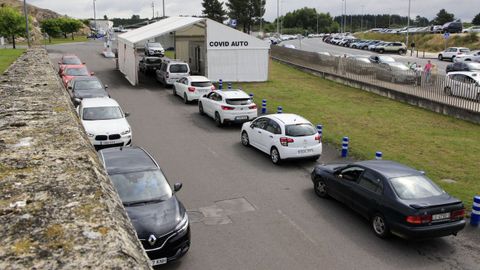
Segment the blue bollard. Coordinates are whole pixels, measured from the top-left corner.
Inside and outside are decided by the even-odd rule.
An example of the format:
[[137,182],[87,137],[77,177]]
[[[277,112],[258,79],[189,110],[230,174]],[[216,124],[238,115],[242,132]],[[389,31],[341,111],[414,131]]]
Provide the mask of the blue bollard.
[[375,155],[375,159],[377,160],[381,160],[383,155],[383,153],[379,151],[377,151]]
[[470,225],[473,226],[478,226],[480,223],[480,196],[474,196],[473,204],[472,209],[470,221]]
[[[255,94],[251,93],[249,95],[252,101],[254,100],[254,95]],[[241,90],[241,89],[240,88],[240,90]]]
[[233,89],[232,88],[232,83],[229,82],[227,85],[229,90]]
[[282,106],[278,106],[277,109],[277,113],[279,114],[283,113],[283,109]]
[[267,101],[268,100],[264,99],[262,101],[262,114],[266,114],[267,110]]
[[218,82],[219,86],[219,90],[222,90],[223,86],[223,82],[222,79],[219,79],[219,84]]
[[320,125],[315,126],[317,127],[318,134],[322,136],[323,130],[323,126],[319,124]]
[[348,154],[349,140],[349,139],[346,135],[344,138],[343,136],[342,145],[342,149],[341,156],[342,158],[346,158]]

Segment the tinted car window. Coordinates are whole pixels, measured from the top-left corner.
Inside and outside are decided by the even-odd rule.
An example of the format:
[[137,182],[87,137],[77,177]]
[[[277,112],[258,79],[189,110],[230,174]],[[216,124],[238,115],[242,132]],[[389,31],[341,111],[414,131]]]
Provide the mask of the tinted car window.
[[213,84],[212,83],[207,81],[208,82],[192,82],[191,85],[195,87],[209,87]]
[[348,167],[350,168],[343,169],[341,172],[342,178],[351,181],[357,181],[361,174],[363,173],[364,169],[359,167]]
[[146,62],[150,64],[157,64],[161,63],[161,58],[146,58]]
[[79,65],[83,63],[80,60],[80,59],[74,57],[71,57],[67,58],[63,58],[62,63],[68,65]]
[[123,114],[120,108],[121,107],[93,107],[89,108],[84,108],[83,113],[83,120],[107,120],[118,119],[123,118]]
[[268,125],[269,119],[267,118],[261,118],[259,119],[255,121],[254,121],[252,125],[257,128],[264,129],[266,129],[267,123]]
[[359,185],[373,192],[381,194],[383,191],[383,187],[382,182],[379,176],[374,173],[370,171],[366,171],[362,176],[359,181]]
[[70,76],[89,76],[88,70],[84,67],[80,68],[67,68],[65,72],[65,74],[69,75]]
[[281,129],[279,125],[274,120],[270,120],[266,128],[266,130],[274,134],[281,134]]
[[245,98],[241,99],[226,99],[226,103],[230,105],[248,105],[252,103],[252,100],[249,98]]
[[128,204],[138,202],[146,202],[154,200],[166,200],[172,196],[172,191],[164,175],[158,170],[153,170],[149,171],[141,171],[109,175],[121,199],[124,204]]
[[76,81],[74,85],[75,90],[80,90],[97,89],[102,89],[103,87],[99,81],[93,80],[84,80],[80,81]]
[[171,64],[170,67],[169,71],[172,73],[188,73],[188,70],[187,65],[183,64]]
[[286,125],[285,128],[285,132],[287,136],[297,137],[304,136],[309,136],[314,135],[318,132],[317,131],[311,124],[307,123],[301,123],[303,124]]
[[408,200],[411,199],[420,199],[429,197],[436,196],[443,194],[443,191],[430,180],[423,176],[418,176],[408,176],[393,178],[390,179],[390,183],[391,183],[396,194],[402,199]]

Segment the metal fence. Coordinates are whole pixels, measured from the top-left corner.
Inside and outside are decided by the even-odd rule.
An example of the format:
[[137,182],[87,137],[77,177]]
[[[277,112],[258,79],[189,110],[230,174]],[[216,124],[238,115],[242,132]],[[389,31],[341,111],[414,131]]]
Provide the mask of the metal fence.
[[[428,100],[440,104],[444,104],[449,106],[456,110],[455,115],[465,113],[479,117],[480,115],[480,85],[467,77],[463,76],[453,76],[439,75],[434,67],[431,72],[426,72],[421,69],[415,70],[407,69],[409,70],[391,68],[387,65],[375,64],[363,61],[354,56],[345,57],[340,55],[340,57],[325,55],[319,53],[303,51],[276,46],[272,46],[271,52],[271,56],[275,59],[281,60],[295,65],[323,73],[331,74],[337,77],[346,79],[406,94]],[[477,120],[471,120],[477,122]]]

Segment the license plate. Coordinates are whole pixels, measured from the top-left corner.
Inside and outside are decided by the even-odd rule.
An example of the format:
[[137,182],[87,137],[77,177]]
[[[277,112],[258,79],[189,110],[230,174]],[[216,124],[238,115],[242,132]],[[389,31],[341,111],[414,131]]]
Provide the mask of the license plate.
[[161,265],[167,263],[167,258],[161,258],[159,259],[151,260],[151,264],[152,266]]
[[298,154],[302,154],[309,153],[313,152],[313,149],[301,149],[303,150],[298,150]]
[[441,220],[450,218],[450,213],[440,213],[442,214],[438,214],[432,215],[432,220]]
[[115,144],[119,143],[119,141],[101,141],[100,144],[103,145],[108,145]]
[[234,118],[237,120],[247,120],[248,118],[248,116],[238,116]]

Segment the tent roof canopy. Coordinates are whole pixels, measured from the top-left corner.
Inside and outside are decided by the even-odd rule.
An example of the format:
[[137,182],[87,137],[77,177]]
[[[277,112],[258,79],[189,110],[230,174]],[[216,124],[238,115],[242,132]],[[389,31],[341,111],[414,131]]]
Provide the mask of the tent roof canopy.
[[168,17],[170,18],[163,19],[159,21],[145,26],[125,33],[118,36],[118,40],[124,42],[124,43],[134,47],[144,41],[158,37],[166,34],[170,32],[185,28],[197,23],[202,22],[206,20],[205,18],[185,17]]

